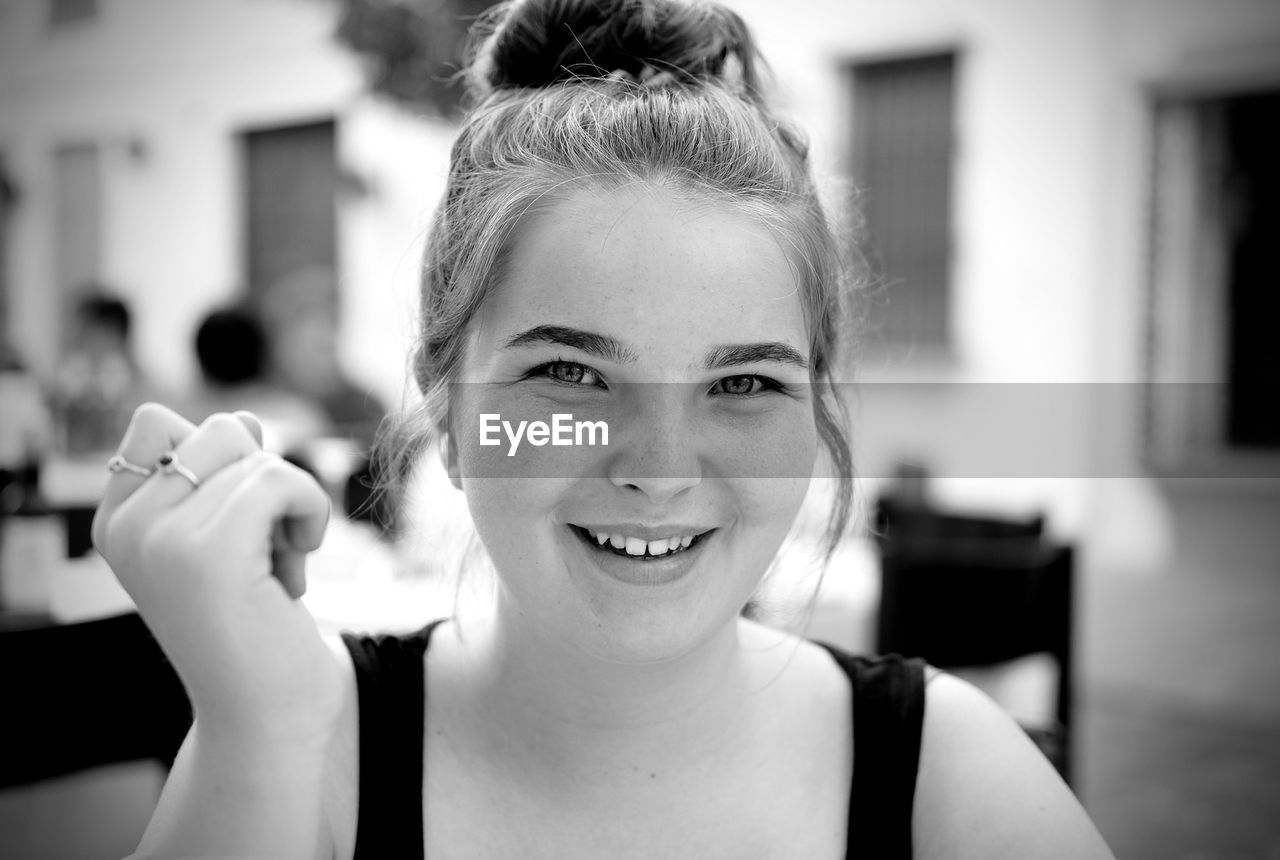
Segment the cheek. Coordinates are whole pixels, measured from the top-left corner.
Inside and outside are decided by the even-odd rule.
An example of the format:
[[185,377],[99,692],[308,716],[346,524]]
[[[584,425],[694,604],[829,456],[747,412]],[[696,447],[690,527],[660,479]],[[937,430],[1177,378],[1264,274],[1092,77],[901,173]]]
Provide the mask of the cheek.
[[796,482],[806,485],[812,476],[818,448],[817,432],[807,407],[799,403],[793,403],[775,412],[717,421],[706,434],[706,449],[715,474],[726,479],[760,479],[776,482],[780,490]]
[[784,539],[804,503],[811,482],[819,445],[816,428],[801,410],[795,410],[794,420],[773,420],[748,429],[744,426],[736,437],[718,446],[715,470],[731,487],[742,522],[750,527],[761,545],[771,545]]
[[745,478],[727,482],[732,488],[742,523],[750,528],[762,544],[771,544],[782,541],[790,529],[805,500],[811,480],[806,478]]
[[569,490],[566,482],[541,479],[537,480],[498,478],[472,478],[464,482],[466,502],[477,534],[501,576],[504,571],[527,571],[542,567],[556,554],[554,525],[559,504]]
[[764,528],[779,538],[787,532],[804,502],[812,478],[819,445],[817,430],[807,413],[808,409],[801,409],[793,421],[772,422],[753,436],[756,447],[735,446],[733,455],[739,462],[732,467],[743,477],[743,493],[748,502],[747,514]]

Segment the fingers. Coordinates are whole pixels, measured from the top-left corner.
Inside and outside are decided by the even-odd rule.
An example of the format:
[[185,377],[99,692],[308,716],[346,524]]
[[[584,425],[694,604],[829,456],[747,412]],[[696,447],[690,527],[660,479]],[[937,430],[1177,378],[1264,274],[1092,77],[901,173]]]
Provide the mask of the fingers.
[[274,462],[266,464],[241,483],[228,498],[223,510],[229,529],[247,531],[260,526],[270,516],[271,572],[292,599],[300,598],[306,591],[305,555],[321,546],[331,510],[330,498],[314,477],[303,470],[275,457]]
[[[100,528],[124,499],[131,495],[154,470],[157,459],[165,452],[174,449],[196,429],[195,425],[172,410],[157,403],[148,402],[135,410],[117,453],[125,464],[112,470],[93,527],[93,541],[98,544]],[[260,422],[251,412],[238,411],[233,414],[245,425],[258,447],[262,446],[263,430]]]
[[[162,591],[169,591],[183,580],[193,585],[198,581],[218,589],[235,581],[239,572],[252,576],[275,575],[290,596],[299,598],[305,589],[303,558],[322,542],[330,511],[329,497],[311,475],[261,450],[262,426],[250,412],[213,415],[197,428],[167,408],[149,403],[136,412],[118,455],[118,460],[93,526],[94,542],[125,585],[150,590],[148,572],[168,571]],[[195,580],[178,574],[179,568],[197,576]]]
[[[331,508],[329,496],[312,475],[276,455],[257,451],[218,471],[202,484],[201,491],[184,502],[178,515],[191,528],[209,527],[223,529],[238,537],[251,534],[257,539],[273,538],[273,546],[304,553],[318,549],[323,538]],[[280,523],[280,533],[274,536],[268,529],[275,523]]]
[[233,413],[235,417],[242,421],[246,426],[255,440],[259,448],[263,447],[264,431],[260,421],[254,413],[244,410],[238,410]]
[[246,547],[270,548],[270,571],[292,598],[300,597],[305,591],[304,559],[307,553],[319,548],[323,539],[331,509],[329,496],[310,474],[274,455],[258,452],[222,470],[212,477],[204,491],[183,505],[180,512],[181,528],[194,532],[198,529],[226,536]]
[[[135,410],[117,453],[128,463],[151,470],[162,453],[175,447],[196,429],[194,425],[173,411],[156,403],[145,403]],[[148,477],[125,470],[112,473],[107,483],[103,498],[95,515],[91,533],[94,545],[101,551],[106,523],[121,503],[137,490]]]
[[[274,540],[280,548],[299,553],[306,553],[319,548],[323,539],[331,508],[329,496],[311,474],[273,455],[260,454],[246,461],[243,478],[235,473],[242,469],[228,470],[227,483],[237,482],[213,518],[225,524],[230,533],[251,534],[261,538]],[[282,525],[279,534],[273,534],[276,523]]]
[[146,477],[123,472],[114,474],[95,519],[93,530],[95,544],[110,561],[110,541],[121,528],[140,528],[194,493],[197,486],[225,467],[260,450],[257,421],[223,413],[212,416],[196,429],[175,413],[163,407],[148,405],[137,410],[121,449],[121,455],[131,463],[154,465],[167,452],[173,452],[176,465]]
[[[274,576],[292,599],[305,593],[304,556],[321,545],[330,512],[329,496],[311,475],[275,455],[256,450],[214,471],[199,487],[172,505],[155,502],[164,488],[149,481],[122,505],[110,527],[104,554],[141,608],[145,595],[201,594],[206,602],[212,594],[245,589]],[[194,449],[218,431],[203,425],[183,445]],[[185,483],[175,477],[173,487]]]
[[277,523],[273,535],[273,545],[271,555],[271,572],[292,599],[302,598],[306,590],[305,563],[305,553],[298,552],[289,548],[283,523]]

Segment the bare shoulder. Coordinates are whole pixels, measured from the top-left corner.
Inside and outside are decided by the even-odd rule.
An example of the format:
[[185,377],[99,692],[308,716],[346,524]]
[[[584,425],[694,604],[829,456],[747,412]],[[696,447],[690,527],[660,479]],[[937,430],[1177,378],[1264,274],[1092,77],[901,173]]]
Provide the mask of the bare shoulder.
[[917,858],[1052,860],[1114,859],[1070,789],[1018,725],[987,696],[968,683],[950,675],[930,670],[915,804],[914,837]]
[[342,671],[344,682],[343,706],[339,722],[332,737],[326,764],[323,798],[324,816],[332,842],[334,860],[348,860],[354,855],[358,805],[359,754],[358,726],[359,710],[354,666],[345,643],[337,636],[325,636],[325,641]]

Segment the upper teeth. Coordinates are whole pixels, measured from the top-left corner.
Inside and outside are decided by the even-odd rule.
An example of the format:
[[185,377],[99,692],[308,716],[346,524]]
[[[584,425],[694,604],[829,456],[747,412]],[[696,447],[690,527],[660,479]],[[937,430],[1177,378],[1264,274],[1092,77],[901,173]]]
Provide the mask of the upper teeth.
[[648,540],[616,533],[588,531],[601,547],[608,541],[614,548],[624,550],[628,555],[637,556],[643,556],[647,553],[652,556],[659,556],[678,549],[688,548],[693,539],[693,535],[674,536],[655,540]]

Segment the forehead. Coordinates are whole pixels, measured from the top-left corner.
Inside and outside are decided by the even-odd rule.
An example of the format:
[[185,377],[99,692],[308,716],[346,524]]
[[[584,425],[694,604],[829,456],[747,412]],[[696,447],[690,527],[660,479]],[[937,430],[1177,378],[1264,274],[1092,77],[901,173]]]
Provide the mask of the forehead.
[[509,252],[502,281],[481,312],[481,324],[492,332],[551,321],[603,332],[639,344],[677,339],[687,343],[731,339],[789,341],[802,350],[807,342],[797,277],[774,234],[756,220],[723,202],[677,194],[663,188],[627,186],[622,189],[578,191],[543,210],[523,224]]

